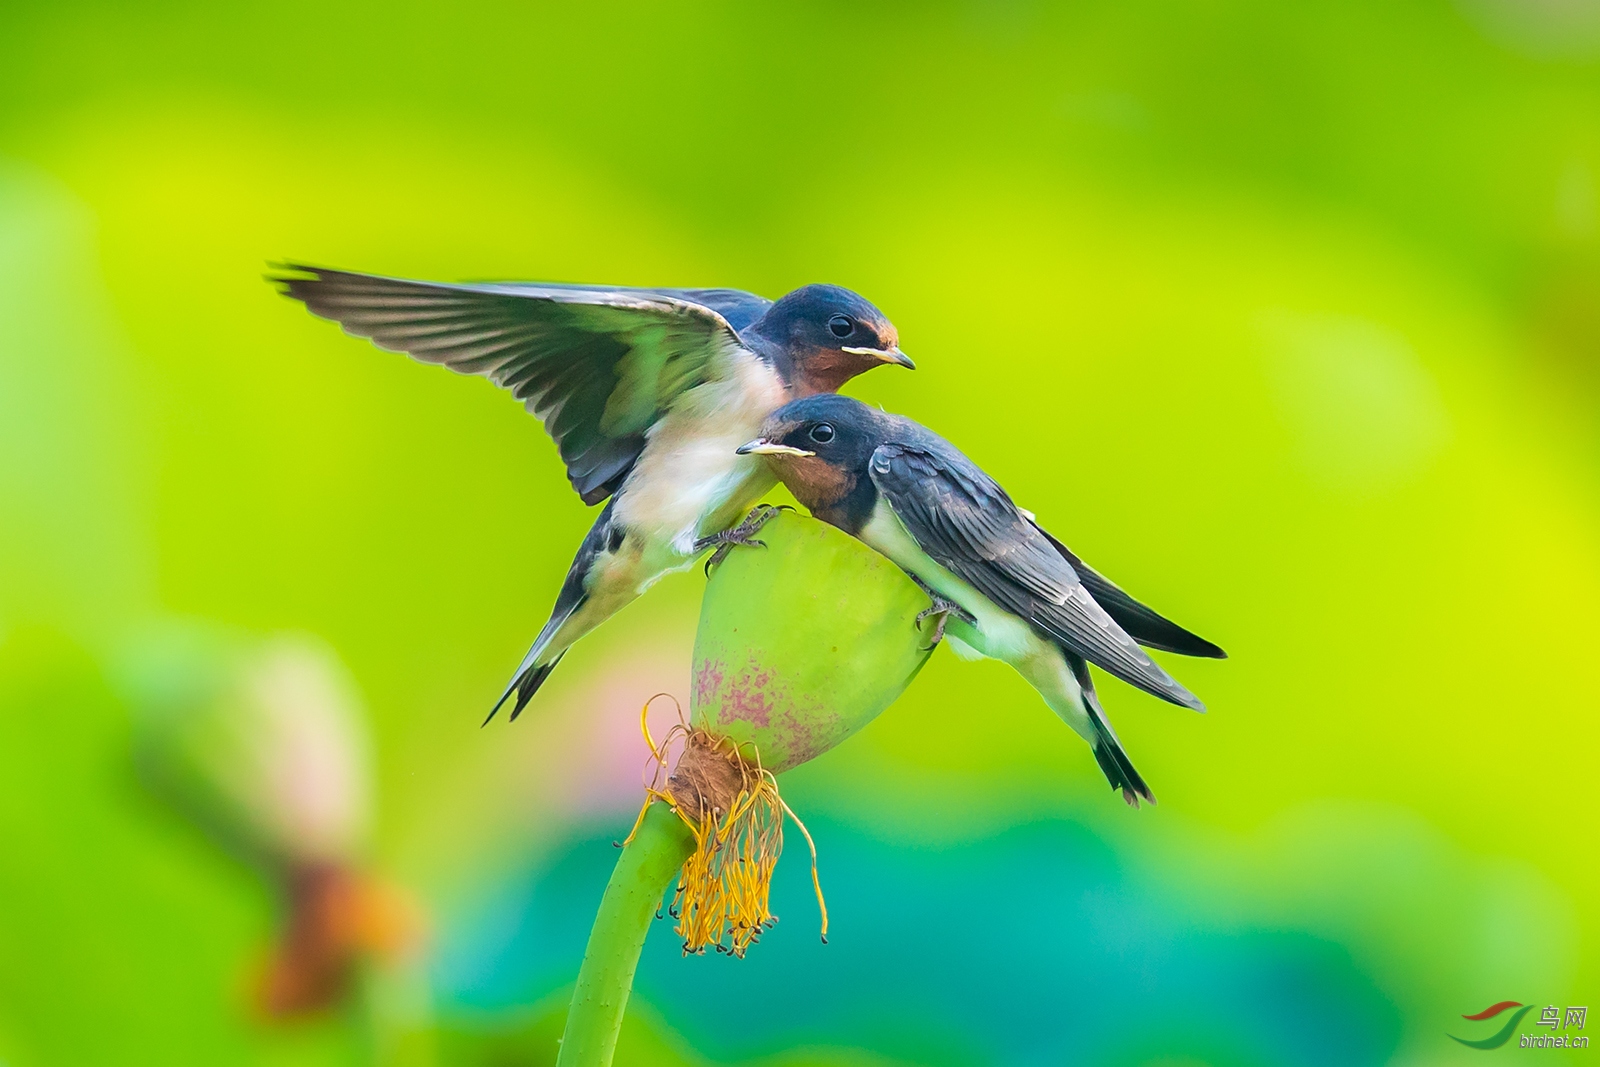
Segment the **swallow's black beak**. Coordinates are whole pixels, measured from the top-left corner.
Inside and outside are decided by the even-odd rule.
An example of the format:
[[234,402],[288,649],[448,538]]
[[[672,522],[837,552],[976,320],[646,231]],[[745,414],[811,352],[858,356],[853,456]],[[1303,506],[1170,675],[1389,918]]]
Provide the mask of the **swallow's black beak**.
[[839,349],[847,353],[872,357],[882,362],[895,364],[911,370],[915,369],[915,363],[896,345],[886,349],[880,348],[846,346]]
[[738,447],[735,451],[740,455],[788,455],[802,457],[812,457],[815,453],[779,443],[771,442],[764,438],[758,438]]

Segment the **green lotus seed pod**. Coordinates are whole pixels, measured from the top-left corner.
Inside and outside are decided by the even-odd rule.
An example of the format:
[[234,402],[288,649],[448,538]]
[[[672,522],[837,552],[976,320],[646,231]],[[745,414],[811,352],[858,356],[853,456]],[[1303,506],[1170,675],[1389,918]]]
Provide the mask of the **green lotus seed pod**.
[[894,563],[834,526],[786,512],[770,520],[757,535],[767,547],[736,547],[713,572],[705,593],[694,652],[691,703],[693,725],[754,749],[763,768],[776,774],[817,757],[867,724],[898,698],[928,659],[934,621],[916,622],[930,600]]

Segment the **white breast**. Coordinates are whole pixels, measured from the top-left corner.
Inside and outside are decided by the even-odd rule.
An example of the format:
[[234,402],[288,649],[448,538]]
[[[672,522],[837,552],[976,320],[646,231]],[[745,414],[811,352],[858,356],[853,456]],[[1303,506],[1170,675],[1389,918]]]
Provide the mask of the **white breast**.
[[647,444],[618,494],[615,518],[628,529],[680,556],[690,556],[695,539],[730,526],[776,482],[759,457],[737,455],[734,449],[756,437],[766,416],[786,401],[788,395],[775,369],[747,352],[733,361],[736,371],[729,379],[700,385],[681,396],[668,413],[647,432]]

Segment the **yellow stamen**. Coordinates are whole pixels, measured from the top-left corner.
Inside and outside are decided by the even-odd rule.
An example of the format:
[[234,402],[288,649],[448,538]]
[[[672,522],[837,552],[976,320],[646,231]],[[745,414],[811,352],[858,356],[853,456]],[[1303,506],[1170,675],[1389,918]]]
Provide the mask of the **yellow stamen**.
[[[651,704],[657,699],[664,696],[673,701],[678,711],[680,721],[679,726],[683,725],[682,707],[670,693],[661,692],[653,695],[645,701],[641,709],[640,723],[643,736],[649,748],[656,767],[651,784],[646,786],[646,798],[629,834],[622,843],[623,848],[633,841],[651,803],[658,799],[671,803],[671,796],[656,788],[661,768],[665,761],[665,752],[655,744],[649,729],[647,718]],[[669,742],[679,727],[675,725],[663,745]]]
[[779,797],[779,802],[784,810],[800,830],[809,845],[811,860],[811,872],[816,896],[818,901],[821,918],[821,940],[826,944],[828,927],[828,914],[818,872],[817,853],[814,841],[803,823],[786,802]]
[[[644,806],[628,840],[632,840],[651,801],[666,801],[691,830],[696,847],[682,869],[669,911],[677,921],[676,932],[683,938],[685,954],[702,954],[709,947],[741,958],[777,920],[769,911],[770,880],[782,850],[784,815],[794,820],[810,847],[813,882],[821,912],[823,941],[828,927],[827,913],[818,875],[815,843],[809,832],[779,794],[775,777],[761,766],[758,753],[745,754],[733,741],[690,726],[680,720],[657,745],[645,724],[648,702],[641,716],[641,727],[655,763]],[[664,789],[661,782],[673,743],[681,740],[684,754],[694,752],[694,759],[726,762],[723,773],[739,776],[731,796],[709,797],[676,773]],[[694,789],[693,795],[674,796],[673,786]],[[686,761],[681,757],[677,766],[681,773]]]

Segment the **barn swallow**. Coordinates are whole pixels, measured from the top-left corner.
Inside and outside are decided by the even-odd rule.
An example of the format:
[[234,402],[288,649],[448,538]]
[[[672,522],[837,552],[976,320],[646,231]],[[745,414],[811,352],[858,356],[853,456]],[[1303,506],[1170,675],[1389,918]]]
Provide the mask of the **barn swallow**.
[[732,527],[775,481],[764,462],[735,452],[781,404],[798,397],[833,392],[857,374],[886,363],[912,368],[887,317],[860,295],[833,285],[807,285],[775,301],[732,289],[651,289],[539,283],[452,284],[409,280],[288,264],[269,279],[315,314],[339,322],[346,332],[460,373],[480,375],[509,390],[553,437],[573,487],[587,505],[608,501],[576,554],[549,618],[488,717],[515,693],[514,720],[571,645],[671,571],[687,568],[705,548],[748,541],[760,518]]
[[1195,656],[1226,658],[1223,650],[1145,607],[1085,564],[1009,498],[1001,487],[951,444],[921,425],[841,396],[815,396],[791,402],[773,413],[757,438],[739,447],[740,454],[765,456],[777,476],[813,515],[853,535],[895,562],[928,592],[958,648],[1009,663],[1040,692],[1047,704],[1090,744],[1102,772],[1130,805],[1155,799],[1116,736],[1095,692],[1089,662],[1163,700],[1202,712],[1203,704],[1152,660],[1139,645]]

